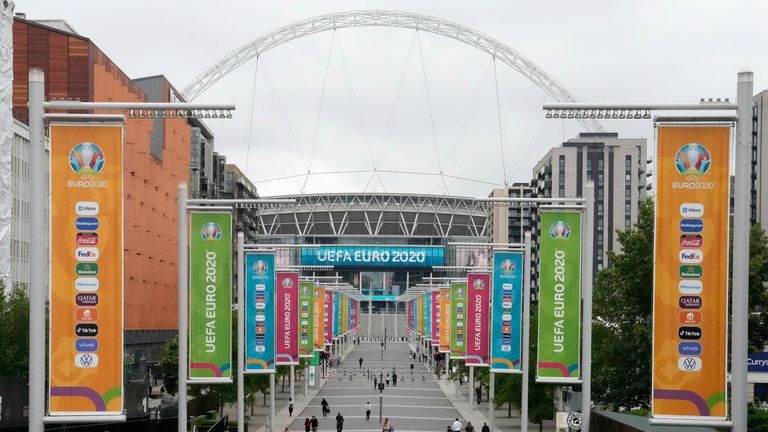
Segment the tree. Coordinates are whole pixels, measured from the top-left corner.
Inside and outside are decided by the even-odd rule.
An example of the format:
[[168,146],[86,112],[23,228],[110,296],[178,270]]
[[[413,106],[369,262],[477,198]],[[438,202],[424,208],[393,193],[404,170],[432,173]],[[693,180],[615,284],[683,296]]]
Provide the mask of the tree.
[[650,402],[651,327],[652,319],[654,216],[653,202],[649,199],[640,205],[638,222],[631,230],[617,232],[622,252],[608,252],[608,265],[597,274],[593,291],[593,371],[592,376],[593,400],[613,409],[619,408],[648,407]]
[[749,291],[749,302],[750,312],[748,326],[748,340],[750,352],[761,352],[768,344],[768,292],[765,287],[768,280],[768,237],[759,223],[751,227],[750,238]]
[[23,289],[15,288],[10,293],[6,293],[4,281],[0,281],[0,338],[3,342],[0,346],[0,377],[27,378],[29,365],[29,299]]

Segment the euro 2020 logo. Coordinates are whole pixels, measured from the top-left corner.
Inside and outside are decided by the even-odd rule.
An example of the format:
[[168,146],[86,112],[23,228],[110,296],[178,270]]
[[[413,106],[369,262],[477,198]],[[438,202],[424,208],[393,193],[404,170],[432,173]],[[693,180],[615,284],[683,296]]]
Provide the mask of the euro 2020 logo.
[[256,273],[261,274],[266,273],[268,269],[268,266],[266,262],[262,260],[258,260],[254,265],[253,268]]
[[74,173],[86,178],[90,178],[98,174],[103,170],[105,163],[105,156],[103,152],[97,144],[89,142],[81,142],[73,147],[69,156],[69,164]]
[[510,273],[514,271],[515,269],[515,265],[513,261],[509,259],[506,259],[501,262],[500,267],[501,271],[504,273]]
[[284,277],[281,282],[284,289],[291,289],[294,287],[294,283],[292,278],[288,277]]
[[473,283],[473,288],[477,290],[481,290],[485,288],[485,284],[483,280],[481,279],[476,279]]
[[566,222],[562,221],[555,221],[550,227],[550,234],[551,238],[556,239],[568,239],[571,234],[571,230],[569,226]]
[[711,164],[711,157],[709,152],[702,144],[696,143],[688,143],[679,148],[675,156],[675,164],[676,168],[681,175],[685,177],[700,177],[706,174],[710,168]]
[[208,222],[202,226],[200,234],[203,240],[220,240],[222,233],[221,227],[217,224],[212,222]]

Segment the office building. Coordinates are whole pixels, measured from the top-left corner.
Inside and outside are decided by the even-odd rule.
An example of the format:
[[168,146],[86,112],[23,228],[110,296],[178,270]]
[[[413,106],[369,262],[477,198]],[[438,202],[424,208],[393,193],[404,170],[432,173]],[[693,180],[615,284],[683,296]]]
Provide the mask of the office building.
[[764,90],[753,97],[751,148],[750,206],[750,217],[751,223],[760,223],[765,230],[768,223],[768,176],[764,177],[760,174],[768,167],[768,154],[765,150],[765,145],[768,145],[768,90]]

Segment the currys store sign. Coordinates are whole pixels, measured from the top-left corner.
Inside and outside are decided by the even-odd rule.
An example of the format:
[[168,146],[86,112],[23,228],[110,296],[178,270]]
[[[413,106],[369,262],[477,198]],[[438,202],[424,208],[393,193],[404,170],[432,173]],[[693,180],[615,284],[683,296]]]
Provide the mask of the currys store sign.
[[321,246],[319,247],[309,247],[301,249],[301,265],[314,265],[348,267],[423,267],[444,266],[444,247],[435,247],[379,246]]
[[757,353],[749,353],[748,355],[747,362],[748,372],[768,372],[768,352],[759,352]]

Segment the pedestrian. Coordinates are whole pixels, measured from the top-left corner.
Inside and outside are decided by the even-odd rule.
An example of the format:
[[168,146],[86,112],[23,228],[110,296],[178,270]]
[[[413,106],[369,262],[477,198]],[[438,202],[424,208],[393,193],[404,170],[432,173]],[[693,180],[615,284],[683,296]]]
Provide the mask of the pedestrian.
[[490,429],[488,425],[484,421],[484,423],[481,429],[481,432],[490,432]]
[[359,367],[361,370],[363,362],[363,358],[361,356],[358,361],[359,363]]
[[343,429],[344,419],[340,412],[338,412],[336,418],[336,426],[337,432],[342,432]]
[[392,376],[393,386],[397,386],[397,376],[396,372],[393,372]]
[[309,417],[306,417],[304,424],[304,428],[305,432],[310,432],[311,424],[312,423]]
[[388,372],[386,375],[386,386],[389,386],[390,380],[390,375]]
[[290,432],[288,427],[286,426],[283,431],[284,432]]
[[313,415],[312,417],[311,424],[312,432],[317,432],[319,423],[317,418]]
[[325,418],[330,411],[328,402],[327,402],[324,397],[321,402],[322,414]]
[[382,432],[394,432],[394,429],[390,422],[389,418],[388,417],[384,419],[384,422],[382,426]]
[[366,418],[366,422],[370,420],[371,409],[371,405],[369,401],[367,402],[366,403],[365,410]]
[[293,402],[292,398],[289,398],[288,407],[289,412],[289,416],[292,416],[292,414],[294,410],[294,400]]
[[466,426],[465,427],[465,432],[474,432],[474,427],[471,423],[471,421],[468,421]]
[[451,428],[452,432],[459,432],[461,431],[463,426],[457,417],[455,420],[452,425]]
[[374,390],[378,389],[377,388],[378,383],[378,379],[374,374],[374,380],[373,378],[374,384]]
[[476,400],[478,405],[481,403],[482,399],[482,386],[478,386],[475,390],[476,396]]

